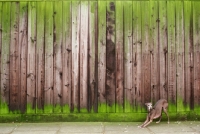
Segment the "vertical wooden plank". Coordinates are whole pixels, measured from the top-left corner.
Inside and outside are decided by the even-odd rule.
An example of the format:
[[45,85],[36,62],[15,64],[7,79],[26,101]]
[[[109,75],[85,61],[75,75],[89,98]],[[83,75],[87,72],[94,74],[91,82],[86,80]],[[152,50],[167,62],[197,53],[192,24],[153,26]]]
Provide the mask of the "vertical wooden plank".
[[106,23],[107,28],[106,29],[106,34],[107,38],[106,39],[106,98],[107,108],[107,112],[115,112],[115,93],[116,87],[115,85],[116,83],[115,78],[116,80],[116,75],[115,70],[116,72],[116,66],[115,55],[116,51],[115,46],[116,46],[115,37],[116,34],[115,33],[116,28],[115,27],[115,2],[113,1],[107,1],[107,2]]
[[2,40],[1,63],[1,114],[5,114],[9,112],[8,105],[9,107],[9,93],[10,89],[9,84],[9,70],[10,62],[9,58],[10,42],[10,23],[11,19],[10,12],[11,3],[9,2],[3,2],[2,7],[2,18],[5,18],[2,21]]
[[58,1],[60,2],[54,2],[54,36],[54,70],[54,94],[54,113],[61,113],[62,99],[64,97],[63,94],[62,87],[62,83],[63,75],[62,77],[63,72],[62,65],[62,36],[63,30],[62,32],[63,27],[62,22],[62,3],[63,5],[62,1]]
[[36,26],[37,30],[36,45],[37,43],[36,50],[36,80],[37,102],[37,113],[43,113],[44,107],[44,81],[45,83],[44,76],[45,72],[44,67],[44,43],[45,41],[44,36],[45,28],[44,30],[45,24],[45,17],[44,19],[45,11],[44,13],[45,6],[45,2],[37,2],[36,14],[37,16],[37,24]]
[[88,16],[89,18],[88,7],[89,9],[88,1],[82,1],[81,4],[81,9],[80,13],[81,15],[80,19],[81,23],[80,30],[80,112],[87,112],[88,110]]
[[149,16],[150,18],[149,9],[149,1],[142,1],[141,4],[141,9],[143,9],[141,15],[142,13],[142,27],[141,25],[142,31],[142,71],[142,88],[141,92],[142,100],[143,107],[146,102],[150,102],[151,100],[151,85],[150,78],[151,74],[150,70],[151,66],[150,60],[151,62],[150,55],[150,51],[149,34],[149,20],[150,22]]
[[167,92],[168,88],[167,90],[167,49],[168,51],[167,44],[167,7],[167,2],[165,1],[159,1],[159,19],[157,21],[159,25],[159,37],[158,37],[159,42],[158,46],[159,44],[159,67],[158,71],[159,71],[160,82],[159,86],[160,92],[160,98],[167,99],[168,99]]
[[[116,93],[116,112],[123,112],[124,110],[124,99],[123,76],[123,61],[124,57],[123,52],[124,47],[123,46],[123,14],[124,16],[123,9],[123,2],[119,1],[116,1],[116,52],[115,56],[116,60]],[[131,8],[132,10],[132,5]],[[131,17],[132,19],[132,16]]]
[[169,105],[169,111],[174,112],[176,111],[176,98],[177,100],[176,91],[176,58],[175,54],[176,50],[175,37],[175,2],[173,1],[168,1],[167,4],[167,21],[168,33],[167,37],[168,37],[167,43],[168,41],[168,50],[167,55],[168,53],[168,85],[167,83],[168,91],[168,100],[171,105]]
[[46,2],[45,5],[45,81],[44,96],[44,113],[52,113],[53,111],[53,92],[54,88],[53,81],[53,4],[55,3],[51,2]]
[[36,67],[35,69],[36,65],[36,3],[34,2],[29,2],[28,7],[28,51],[27,68],[27,113],[35,113],[36,99]]
[[[142,33],[141,29],[142,23],[141,2],[139,1],[133,1],[133,9],[132,13],[133,17],[133,32],[132,36],[133,42],[133,47],[131,51],[132,51],[132,59],[133,61],[132,66],[133,70],[132,75],[133,82],[136,84],[132,85],[133,89],[132,94],[136,93],[135,94],[135,111],[140,112],[141,112],[142,100],[141,91],[142,93]],[[130,44],[131,46],[131,41]],[[134,104],[134,99],[133,102]]]
[[80,74],[79,65],[80,61],[79,56],[80,44],[79,39],[80,41],[80,1],[72,1],[72,45],[72,65],[72,110],[75,112],[79,112],[80,110],[80,86],[79,88],[80,80]]
[[[2,8],[3,2],[0,2],[0,53],[1,51],[0,58],[0,71],[2,67],[1,68],[2,63],[1,60],[2,62],[1,56],[2,58],[2,39],[3,41],[2,34],[2,30],[3,32],[2,27],[2,21],[3,7]],[[2,108],[2,104],[3,100],[2,102],[3,95],[1,91],[2,91],[2,87],[0,90],[1,97],[0,95],[0,109],[3,109]],[[2,72],[0,75],[0,84],[1,82],[1,78]],[[1,114],[1,110],[0,111]]]
[[92,112],[97,112],[97,79],[97,67],[96,69],[97,63],[96,53],[97,47],[97,1],[89,1],[89,53],[88,51],[89,55],[89,89],[88,95],[89,97],[89,110]]
[[22,113],[25,113],[26,111],[27,93],[27,60],[27,55],[28,33],[27,35],[28,27],[28,3],[26,2],[20,2],[20,6],[19,27],[19,39],[20,53],[21,51],[20,58],[20,84],[19,88],[20,92],[20,109]]
[[193,4],[193,32],[194,54],[194,110],[196,111],[200,111],[200,81],[200,37],[199,39],[200,35],[200,9],[199,11],[200,2],[198,1],[194,1]]
[[185,55],[185,71],[184,69],[185,75],[185,81],[184,79],[185,87],[185,101],[187,108],[186,106],[186,111],[190,111],[190,107],[192,110],[194,107],[193,93],[194,89],[194,85],[193,80],[194,82],[193,69],[193,32],[192,34],[193,30],[192,17],[192,2],[190,1],[184,1],[184,30],[185,48],[184,47]]
[[[136,16],[136,8],[134,8],[134,13],[133,10],[133,5],[138,4],[135,2],[127,1],[123,3],[124,9],[124,15],[123,13],[124,19],[124,98],[125,103],[124,106],[124,111],[127,112],[132,112],[133,110],[134,102],[134,98],[136,97],[134,93],[134,89],[133,87],[135,83],[132,83],[134,77],[136,78],[133,74],[133,63],[135,59],[132,59],[133,55],[133,49],[132,45],[133,37],[133,26],[132,22],[134,22],[136,25],[135,20],[137,18],[133,18],[133,12]],[[116,15],[116,19],[118,18]],[[121,19],[120,17],[119,20]],[[120,32],[119,30],[118,32]],[[117,10],[118,12],[118,9]]]
[[20,79],[19,74],[20,61],[19,36],[19,3],[17,2],[11,2],[11,36],[10,53],[10,89],[10,102],[9,107],[12,112],[18,111],[19,109],[20,101],[17,100],[20,100],[19,80]]
[[72,49],[71,34],[72,30],[71,25],[72,27],[71,16],[71,2],[69,1],[63,1],[63,93],[62,97],[63,109],[63,113],[69,113],[71,108],[71,98],[72,78],[71,73],[72,75]]
[[106,78],[106,1],[98,1],[98,111],[99,113],[104,112],[106,112],[106,84],[105,86]]
[[176,86],[177,94],[177,111],[185,111],[185,102],[186,98],[185,97],[185,93],[186,93],[184,80],[185,78],[184,67],[185,69],[184,63],[185,59],[184,58],[184,45],[185,47],[184,40],[184,21],[183,6],[183,1],[176,1],[175,6],[176,11],[176,16],[175,20],[176,24],[175,30],[176,34],[176,40],[175,44],[176,48],[176,74],[177,88]]
[[150,4],[150,32],[150,40],[149,38],[150,45],[151,63],[151,102],[155,103],[154,104],[158,101],[160,97],[159,82],[159,73],[158,69],[159,69],[158,48],[158,20],[158,2],[156,1],[151,1]]

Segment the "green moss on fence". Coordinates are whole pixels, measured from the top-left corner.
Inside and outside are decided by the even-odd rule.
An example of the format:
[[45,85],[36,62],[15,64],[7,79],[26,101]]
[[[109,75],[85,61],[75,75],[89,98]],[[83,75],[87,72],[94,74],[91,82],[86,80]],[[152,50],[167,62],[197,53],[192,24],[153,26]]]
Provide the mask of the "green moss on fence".
[[0,113],[3,114],[8,114],[9,112],[9,108],[7,104],[6,103],[2,103],[1,106]]
[[[85,113],[79,113],[77,114],[72,113],[68,114],[13,114],[7,115],[9,114],[4,115],[0,115],[0,122],[74,122],[97,121],[108,122],[112,121],[113,122],[120,122],[118,121],[125,122],[140,122],[144,121],[146,117],[146,113],[95,113],[91,114]],[[182,121],[191,120],[195,121],[196,120],[200,120],[200,114],[196,112],[192,111],[190,112],[170,113],[169,112],[170,122],[175,121]],[[163,121],[167,121],[167,116],[163,114],[162,122]]]

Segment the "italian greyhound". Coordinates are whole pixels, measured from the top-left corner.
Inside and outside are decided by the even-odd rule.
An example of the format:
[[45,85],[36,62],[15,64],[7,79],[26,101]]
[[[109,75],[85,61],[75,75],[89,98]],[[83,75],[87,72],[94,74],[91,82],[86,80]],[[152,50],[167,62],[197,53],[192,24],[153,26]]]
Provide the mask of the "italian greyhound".
[[153,120],[154,119],[158,118],[160,117],[159,121],[155,122],[158,123],[161,121],[162,115],[162,110],[164,111],[168,118],[168,125],[169,123],[169,117],[167,112],[168,104],[166,100],[164,99],[160,99],[160,101],[159,99],[153,107],[152,108],[152,103],[145,103],[145,104],[147,107],[148,113],[146,119],[146,121],[141,125],[137,127],[141,127],[139,128],[144,127],[145,127],[150,124]]

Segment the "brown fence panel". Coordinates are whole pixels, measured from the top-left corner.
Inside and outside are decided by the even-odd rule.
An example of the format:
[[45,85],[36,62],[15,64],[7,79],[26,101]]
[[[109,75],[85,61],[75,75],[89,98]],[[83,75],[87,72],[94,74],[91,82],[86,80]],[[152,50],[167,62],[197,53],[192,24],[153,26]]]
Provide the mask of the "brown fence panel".
[[199,1],[88,1],[48,1],[33,1],[22,2],[0,1],[0,58],[1,76],[0,80],[1,86],[1,114],[12,113],[28,113],[32,114],[39,113],[79,113],[98,112],[100,113],[147,112],[143,103],[151,101],[155,103],[158,99],[163,98],[169,100],[169,112],[183,112],[193,110],[198,111],[200,103],[199,64],[200,57],[199,36],[200,23]]
[[27,33],[28,29],[28,3],[26,2],[21,2],[20,5],[19,28],[19,41],[20,61],[20,66],[19,68],[20,74],[19,78],[20,77],[19,81],[20,81],[19,85],[20,101],[20,109],[24,114],[26,111],[27,94],[27,80],[26,82],[27,76],[27,53],[28,35]]
[[9,58],[10,42],[11,36],[10,32],[11,28],[10,26],[11,22],[11,3],[9,2],[3,2],[2,5],[2,18],[5,18],[2,21],[2,34],[1,57],[1,114],[4,114],[9,112],[9,95],[10,89],[9,82],[10,84],[9,75],[9,70],[10,62]]
[[53,66],[54,68],[53,59],[53,14],[53,2],[46,2],[45,5],[45,49],[44,47],[45,55],[45,74],[44,91],[44,106],[45,104],[44,111],[46,113],[52,113],[53,111],[53,97],[54,87]]

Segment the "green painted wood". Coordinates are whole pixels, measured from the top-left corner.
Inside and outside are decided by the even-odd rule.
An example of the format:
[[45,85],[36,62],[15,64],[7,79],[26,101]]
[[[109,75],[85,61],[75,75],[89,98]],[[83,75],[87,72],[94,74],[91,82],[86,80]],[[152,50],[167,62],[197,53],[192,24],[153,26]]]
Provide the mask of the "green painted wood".
[[185,68],[184,60],[185,62],[184,49],[185,45],[184,40],[184,7],[183,2],[179,1],[176,1],[175,6],[176,12],[175,10],[176,16],[175,20],[176,24],[175,23],[176,27],[175,29],[176,35],[175,39],[176,38],[175,42],[176,48],[176,75],[177,87],[176,86],[177,93],[177,111],[185,111],[185,92],[186,94],[185,87],[185,81],[184,83],[185,76],[184,72]]
[[[131,82],[135,80],[134,78],[137,77],[133,75],[133,68],[136,66],[133,66],[135,61],[133,60],[136,60],[131,58],[135,55],[133,55],[133,51],[136,49],[133,49],[133,45],[132,45],[134,40],[133,39],[133,22],[135,25],[136,21],[136,18],[133,18],[133,13],[134,13],[136,17],[138,15],[136,11],[137,3],[135,2],[127,1],[123,3],[124,8],[124,12],[123,15],[127,17],[124,17],[124,40],[123,38],[124,46],[124,102],[124,112],[131,112],[133,111],[134,103],[135,100],[133,99],[137,96],[134,97],[134,91],[133,86],[135,87],[137,86],[133,85],[137,83],[133,83]],[[133,10],[133,6],[135,7]],[[134,46],[136,46],[135,43]],[[119,20],[121,19],[120,17]]]
[[45,86],[44,88],[45,80],[45,67],[44,54],[45,36],[45,2],[39,2],[41,3],[36,3],[37,7],[36,8],[36,12],[37,22],[35,22],[39,25],[36,25],[37,32],[36,41],[36,76],[36,82],[37,100],[37,109],[36,113],[43,113],[44,111],[44,92]]
[[98,111],[99,113],[106,112],[106,84],[105,86],[106,78],[106,3],[107,5],[106,1],[98,1],[98,95],[99,93],[98,100]]
[[200,58],[200,51],[199,53],[200,47],[200,37],[199,39],[200,33],[199,34],[200,24],[200,10],[197,8],[200,6],[200,2],[193,2],[193,37],[194,53],[194,110],[196,111],[200,111],[200,107],[199,109],[200,103],[199,99],[200,97],[200,64],[199,66]]
[[115,18],[116,10],[116,3],[113,1],[107,1],[106,19],[106,98],[107,108],[107,112],[111,112],[109,113],[115,112],[115,107],[116,85],[116,56],[115,58],[116,50],[116,40],[115,42],[116,30]]
[[158,37],[159,27],[159,22],[157,21],[159,17],[158,6],[158,2],[156,1],[151,1],[150,4],[150,19],[149,26],[150,24],[149,31],[150,36],[149,39],[150,45],[151,63],[151,96],[151,101],[154,103],[156,103],[157,99],[158,101],[160,97],[159,78],[159,70],[158,72],[159,66],[159,43]]
[[185,45],[184,49],[185,55],[185,82],[184,80],[185,86],[185,101],[187,108],[184,110],[189,111],[194,108],[194,100],[193,96],[194,90],[194,84],[193,77],[194,79],[193,68],[193,37],[192,39],[193,31],[192,10],[192,2],[188,1],[184,2],[184,33]]
[[19,48],[21,51],[19,55],[20,55],[20,77],[19,81],[20,81],[19,85],[20,99],[20,111],[23,113],[27,112],[26,111],[26,103],[27,95],[26,93],[27,89],[26,84],[27,86],[27,63],[27,52],[28,36],[27,32],[28,24],[28,3],[26,2],[20,2],[19,5],[19,38]]
[[53,81],[53,46],[53,15],[54,15],[53,11],[53,7],[54,3],[52,2],[46,2],[45,5],[45,40],[45,49],[44,47],[45,55],[45,77],[44,94],[44,113],[53,113],[53,92],[54,88]]
[[169,107],[169,112],[176,111],[176,104],[177,100],[176,99],[177,95],[176,88],[176,69],[176,53],[175,30],[175,2],[169,2],[168,0],[167,5],[167,19],[168,41],[168,48],[167,52],[168,60],[167,58],[168,63],[167,68],[168,66],[168,81],[167,85],[168,89],[168,100],[171,105]]
[[10,15],[11,13],[11,3],[9,2],[5,2],[3,3],[2,4],[2,18],[4,18],[4,20],[2,22],[2,40],[1,57],[1,114],[5,114],[9,113],[9,107],[8,109],[9,101],[9,88],[10,90],[9,83],[9,62],[10,64],[9,56],[10,44],[10,40],[11,34],[10,33],[11,27],[10,29],[11,21]]
[[[123,46],[124,42],[124,36],[122,31],[124,31],[123,27],[124,25],[123,21],[124,9],[123,11],[124,7],[122,6],[124,6],[122,1],[116,1],[116,7],[115,5],[116,11],[116,26],[115,24],[116,30],[116,55],[115,53],[116,59],[116,95],[115,93],[116,99],[116,113],[123,112],[124,112],[124,92],[123,81],[124,75],[123,70],[124,70],[123,66],[124,58],[124,52],[123,54],[124,48]],[[132,10],[132,5],[131,8]],[[132,16],[131,17],[132,19]]]
[[63,93],[62,97],[63,109],[63,113],[69,113],[72,108],[71,105],[71,96],[72,78],[71,73],[72,75],[72,43],[71,34],[72,30],[71,9],[71,2],[66,1],[65,3],[63,0],[63,68],[62,66],[63,70]]
[[20,110],[20,101],[17,100],[20,100],[20,94],[19,83],[20,77],[19,73],[20,65],[20,57],[19,40],[19,3],[15,2],[11,2],[11,26],[10,24],[11,30],[11,35],[10,42],[11,40],[10,47],[10,69],[9,67],[10,75],[10,97],[9,110],[10,108],[11,112],[15,112]]
[[[134,108],[136,112],[141,112],[142,109],[141,108],[143,104],[142,103],[142,98],[141,94],[142,90],[142,55],[142,28],[141,30],[142,22],[141,2],[139,1],[135,2],[134,0],[133,5],[133,9],[132,13],[133,17],[132,16],[133,20],[132,25],[133,31],[131,32],[133,32],[132,36],[133,40],[133,47],[131,51],[132,51],[132,57],[135,57],[132,59],[133,65],[133,69],[135,73],[132,73],[133,80],[136,79],[135,81],[135,85],[133,85],[134,89],[133,88],[132,92],[135,93],[135,108]],[[133,97],[130,98],[134,99]],[[131,46],[131,41],[130,44]]]

